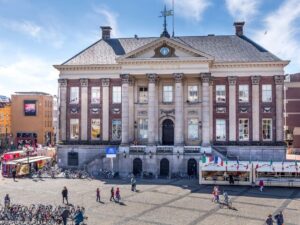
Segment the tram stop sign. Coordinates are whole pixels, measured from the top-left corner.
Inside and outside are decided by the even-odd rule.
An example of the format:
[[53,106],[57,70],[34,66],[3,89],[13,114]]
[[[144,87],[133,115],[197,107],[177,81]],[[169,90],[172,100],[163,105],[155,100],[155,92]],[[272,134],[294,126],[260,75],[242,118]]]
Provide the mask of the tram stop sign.
[[117,148],[115,147],[107,147],[106,150],[106,157],[109,158],[115,158],[117,153]]

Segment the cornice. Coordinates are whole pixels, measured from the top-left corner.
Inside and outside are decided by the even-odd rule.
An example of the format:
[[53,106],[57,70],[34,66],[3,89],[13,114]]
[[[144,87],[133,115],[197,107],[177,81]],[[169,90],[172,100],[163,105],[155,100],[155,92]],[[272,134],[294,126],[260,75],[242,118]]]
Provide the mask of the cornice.
[[98,65],[95,64],[91,65],[53,65],[53,67],[60,71],[75,71],[92,70],[119,70],[121,69],[121,65],[117,64],[112,64]]
[[215,62],[212,64],[212,68],[245,68],[262,67],[260,66],[269,67],[274,67],[283,66],[283,67],[289,64],[290,61],[279,61],[273,62],[267,61],[269,62]]
[[212,61],[213,60],[209,60],[203,57],[204,58],[198,57],[186,57],[184,58],[174,57],[172,58],[145,58],[147,59],[135,58],[117,59],[117,62],[121,65],[128,65],[147,64],[157,64],[174,63],[185,62],[189,63],[189,62],[193,63],[194,62],[211,63]]

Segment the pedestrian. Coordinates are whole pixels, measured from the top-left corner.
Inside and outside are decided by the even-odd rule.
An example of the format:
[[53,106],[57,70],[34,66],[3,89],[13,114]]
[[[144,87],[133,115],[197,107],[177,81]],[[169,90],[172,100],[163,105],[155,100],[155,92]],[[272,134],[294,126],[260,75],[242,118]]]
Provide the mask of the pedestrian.
[[230,173],[229,178],[229,184],[232,185],[234,184],[234,180],[232,175]]
[[219,199],[219,191],[218,186],[214,186],[212,194],[213,195],[212,202],[219,202],[218,197]]
[[16,169],[15,166],[12,170],[12,176],[14,181],[15,181],[16,175]]
[[99,202],[100,202],[100,192],[99,188],[97,188],[96,193],[96,201]]
[[115,202],[114,193],[114,188],[112,186],[111,190],[111,194],[110,201],[114,200]]
[[264,183],[263,180],[260,180],[259,183],[260,191],[262,192],[264,187]]
[[273,221],[274,222],[272,218],[272,215],[269,215],[266,221],[266,224],[269,225],[273,225]]
[[274,217],[276,221],[277,225],[283,225],[284,224],[284,220],[283,215],[281,210],[277,215],[274,216],[276,217]]
[[75,225],[77,225],[81,224],[84,220],[83,213],[80,209],[79,207],[78,207],[75,213],[74,218]]
[[5,208],[9,208],[10,206],[10,199],[9,194],[6,194],[5,198],[4,199],[4,204]]
[[115,197],[116,195],[116,199],[119,204],[121,198],[120,194],[120,190],[119,187],[117,187]]
[[63,200],[63,204],[65,199],[66,201],[68,206],[69,202],[68,204],[68,191],[65,185],[62,191],[62,196]]
[[131,189],[132,191],[136,191],[136,180],[134,174],[131,179]]
[[219,203],[219,199],[220,191],[218,185],[216,188],[216,199],[217,203]]
[[65,208],[62,213],[61,216],[63,221],[63,225],[67,225],[67,220],[70,214],[70,210],[69,212],[68,208]]

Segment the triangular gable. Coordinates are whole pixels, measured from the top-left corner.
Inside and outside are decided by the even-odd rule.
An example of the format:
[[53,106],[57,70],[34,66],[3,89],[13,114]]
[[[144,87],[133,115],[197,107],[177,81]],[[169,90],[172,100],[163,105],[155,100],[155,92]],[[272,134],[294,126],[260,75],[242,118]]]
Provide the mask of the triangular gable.
[[[171,58],[180,57],[180,53],[184,53],[184,57],[194,58],[198,58],[204,60],[212,60],[215,58],[214,57],[206,53],[200,51],[182,42],[177,41],[177,40],[164,37],[162,37],[136,49],[118,58],[117,57],[117,61],[144,58],[144,59],[149,58],[149,59],[154,58],[159,58],[163,59],[166,58]],[[169,55],[165,56],[165,57],[160,54],[159,51],[162,47],[169,47],[167,48],[171,50],[170,51]]]

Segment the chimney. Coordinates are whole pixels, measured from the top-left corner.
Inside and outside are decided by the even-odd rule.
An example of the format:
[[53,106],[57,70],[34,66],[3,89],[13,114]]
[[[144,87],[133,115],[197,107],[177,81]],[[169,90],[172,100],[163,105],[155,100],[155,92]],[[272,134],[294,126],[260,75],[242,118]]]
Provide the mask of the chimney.
[[110,39],[110,35],[112,28],[109,26],[103,26],[99,27],[102,29],[102,39],[105,40]]
[[234,22],[234,24],[233,24],[235,27],[235,32],[236,30],[235,34],[238,36],[243,36],[243,27],[245,23],[246,22]]

